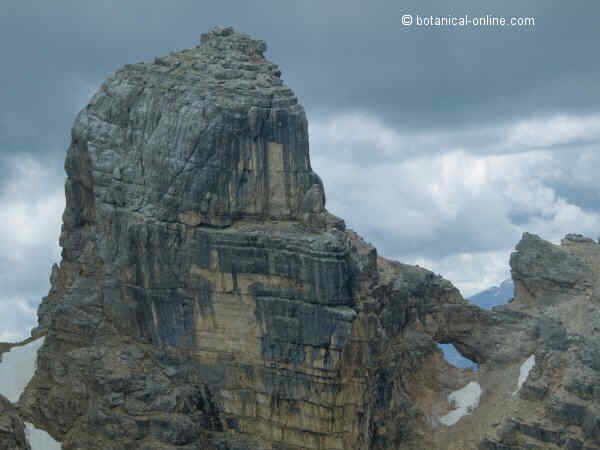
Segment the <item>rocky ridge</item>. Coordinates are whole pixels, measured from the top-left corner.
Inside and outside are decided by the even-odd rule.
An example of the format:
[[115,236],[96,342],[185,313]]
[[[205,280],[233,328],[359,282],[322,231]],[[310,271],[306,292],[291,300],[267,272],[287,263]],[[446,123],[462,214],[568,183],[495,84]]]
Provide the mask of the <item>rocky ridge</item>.
[[[76,118],[67,157],[66,205],[61,236],[62,262],[51,270],[51,289],[39,308],[39,324],[32,335],[46,338],[38,354],[36,374],[15,406],[4,401],[0,415],[0,442],[14,442],[24,448],[22,418],[51,434],[67,450],[135,449],[304,450],[471,449],[600,448],[600,415],[597,389],[600,373],[600,349],[598,338],[600,244],[571,234],[558,246],[526,233],[510,259],[516,294],[512,303],[489,311],[467,303],[449,281],[425,269],[388,260],[325,209],[324,187],[310,165],[306,115],[291,90],[282,83],[280,70],[264,58],[266,43],[220,26],[202,36],[200,45],[149,62],[127,65],[110,77]],[[452,408],[447,395],[473,382],[483,390],[477,407],[453,426],[445,426],[442,419]],[[450,367],[435,344],[452,343],[465,356],[479,364],[479,371]],[[533,354],[535,365],[517,386],[524,364]]]

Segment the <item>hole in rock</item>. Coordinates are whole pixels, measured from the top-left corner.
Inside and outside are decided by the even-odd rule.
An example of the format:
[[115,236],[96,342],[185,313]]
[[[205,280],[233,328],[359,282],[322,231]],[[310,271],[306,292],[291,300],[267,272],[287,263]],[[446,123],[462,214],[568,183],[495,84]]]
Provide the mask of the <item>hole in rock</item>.
[[473,361],[465,357],[455,348],[453,344],[447,343],[449,344],[436,344],[442,351],[447,362],[456,367],[461,368],[471,368],[477,371],[479,369],[479,365]]

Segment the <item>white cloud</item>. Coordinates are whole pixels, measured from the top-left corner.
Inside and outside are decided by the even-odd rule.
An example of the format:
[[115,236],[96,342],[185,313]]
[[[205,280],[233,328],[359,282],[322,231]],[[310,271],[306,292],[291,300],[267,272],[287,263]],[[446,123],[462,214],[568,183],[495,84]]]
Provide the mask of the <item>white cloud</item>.
[[402,124],[387,124],[374,115],[358,111],[352,111],[327,116],[317,113],[310,123],[311,140],[316,143],[326,143],[325,147],[312,146],[312,157],[318,152],[328,153],[333,151],[342,159],[350,158],[367,165],[380,163],[384,160],[399,161],[462,150],[473,155],[495,155],[521,153],[528,153],[540,150],[554,150],[559,147],[576,157],[571,150],[583,145],[600,144],[600,115],[556,115],[535,117],[512,122],[470,128],[417,130],[411,129],[402,129]]
[[512,247],[498,250],[485,252],[461,252],[438,258],[428,258],[418,257],[404,260],[411,264],[417,264],[443,276],[451,281],[460,290],[464,297],[468,297],[490,287],[499,284],[511,276],[508,262]]
[[0,296],[0,342],[18,342],[28,337],[31,329],[35,324],[36,314],[36,310],[34,306],[23,297],[14,297]]
[[44,338],[42,337],[23,346],[18,347],[14,347],[8,352],[2,354],[2,360],[0,363],[0,394],[7,398],[11,402],[17,402],[25,388],[33,376],[35,372],[37,360],[37,353],[39,349],[43,344]]
[[31,158],[23,157],[14,157],[7,162],[10,169],[10,175],[3,183],[0,193],[0,263],[4,267],[0,274],[0,282],[3,288],[0,294],[0,340],[14,341],[25,337],[36,322],[36,306],[49,289],[48,280],[52,263],[58,260],[60,256],[58,241],[62,213],[64,206],[63,179]]
[[45,246],[53,248],[55,256],[58,256],[57,233],[60,229],[61,217],[64,206],[64,189],[54,173],[46,169],[30,158],[19,159],[15,158],[11,161],[12,171],[12,177],[6,181],[0,194],[0,251],[3,256],[8,258],[15,263],[21,263],[27,255],[27,251],[34,247]]
[[[350,151],[354,149],[364,152],[364,159],[378,160],[386,156],[398,159],[399,151],[404,152],[408,151],[410,146],[414,144],[413,140],[405,138],[395,130],[387,126],[373,116],[357,113],[351,113],[331,117],[322,122],[316,121],[310,123],[310,133],[312,138],[319,142],[328,142],[335,150],[338,155],[351,156]],[[347,132],[352,129],[352,133]]]
[[505,143],[507,147],[528,148],[540,148],[571,144],[579,142],[600,141],[600,115],[580,116],[559,115],[545,118],[537,118],[519,122],[509,127]]
[[[529,120],[482,131],[491,139],[483,145],[472,147],[474,130],[444,132],[402,135],[374,117],[358,113],[352,113],[314,122],[311,128],[311,154],[314,168],[324,179],[328,200],[328,208],[376,245],[381,253],[409,263],[418,263],[447,277],[468,295],[503,281],[509,274],[508,257],[524,231],[540,234],[543,238],[556,242],[566,233],[577,232],[593,236],[600,230],[599,210],[584,209],[575,199],[562,197],[557,188],[582,171],[590,172],[586,178],[592,179],[594,157],[568,145],[600,138],[599,116],[575,117],[560,116],[546,120]],[[571,160],[563,153],[571,151]]]

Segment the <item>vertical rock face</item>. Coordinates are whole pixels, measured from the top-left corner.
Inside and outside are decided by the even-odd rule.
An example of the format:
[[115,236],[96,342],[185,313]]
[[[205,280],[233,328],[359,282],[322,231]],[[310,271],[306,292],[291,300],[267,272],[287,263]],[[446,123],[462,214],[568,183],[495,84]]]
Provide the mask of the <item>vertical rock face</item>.
[[[512,261],[518,296],[511,306],[488,312],[466,302],[448,281],[424,269],[386,260],[325,208],[324,187],[310,166],[306,117],[291,90],[283,85],[278,67],[264,59],[265,44],[227,28],[217,28],[202,36],[200,46],[143,63],[128,65],[109,78],[75,120],[67,160],[66,205],[61,236],[62,262],[52,270],[50,294],[41,303],[35,336],[47,336],[39,354],[36,374],[18,403],[20,415],[62,442],[64,450],[156,449],[303,449],[524,448],[532,442],[598,447],[596,408],[581,405],[594,397],[596,346],[582,336],[572,338],[555,309],[574,294],[583,305],[595,291],[596,250],[578,243],[561,249],[531,236],[523,238]],[[451,428],[440,419],[452,409],[446,396],[472,382],[484,389],[478,408]],[[480,364],[480,372],[455,368],[446,363],[435,343],[453,343],[461,353]],[[558,388],[561,358],[580,361],[586,379],[572,375]],[[519,366],[535,353],[535,367],[516,395]],[[529,415],[528,402],[537,402],[555,415]],[[556,401],[547,397],[558,391],[580,396],[578,401]],[[569,425],[569,431],[555,436],[556,424]],[[549,424],[533,423],[542,416]],[[579,353],[564,353],[572,345]]]
[[278,67],[264,59],[265,43],[224,27],[203,35],[200,46],[148,62],[127,66],[108,79],[75,121],[67,160],[66,207],[62,232],[63,260],[53,271],[51,292],[40,308],[40,326],[35,333],[48,333],[48,343],[40,353],[38,374],[23,402],[26,409],[70,448],[107,448],[111,445],[142,447],[193,445],[228,445],[227,433],[239,433],[245,446],[263,448],[268,442],[299,443],[314,448],[329,438],[340,445],[343,428],[335,418],[343,413],[339,367],[355,317],[349,244],[342,221],[326,212],[322,182],[310,167],[306,116],[290,89],[283,85]]

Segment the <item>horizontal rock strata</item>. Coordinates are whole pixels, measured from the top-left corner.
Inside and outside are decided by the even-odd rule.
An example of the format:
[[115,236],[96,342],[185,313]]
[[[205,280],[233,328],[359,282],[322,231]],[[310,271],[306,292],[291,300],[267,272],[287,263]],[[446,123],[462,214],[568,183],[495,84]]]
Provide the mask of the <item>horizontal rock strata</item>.
[[[66,208],[61,236],[62,262],[51,270],[51,290],[41,304],[35,336],[47,336],[38,355],[37,371],[18,404],[21,416],[61,441],[65,450],[149,449],[290,450],[468,448],[600,448],[597,396],[600,348],[596,341],[598,244],[570,236],[560,247],[526,234],[511,260],[517,295],[512,304],[489,311],[470,305],[449,282],[428,270],[387,260],[325,209],[324,186],[309,164],[307,118],[292,91],[283,84],[278,67],[264,58],[265,43],[221,26],[202,36],[200,45],[152,61],[125,66],[110,77],[76,118],[67,157]],[[439,419],[453,409],[446,398],[473,381],[483,387],[478,407],[449,428]],[[437,343],[450,343],[479,366],[479,371],[455,368],[444,361]],[[518,390],[519,366],[534,354],[536,365]],[[22,422],[6,422],[1,428],[16,440],[22,437]]]

